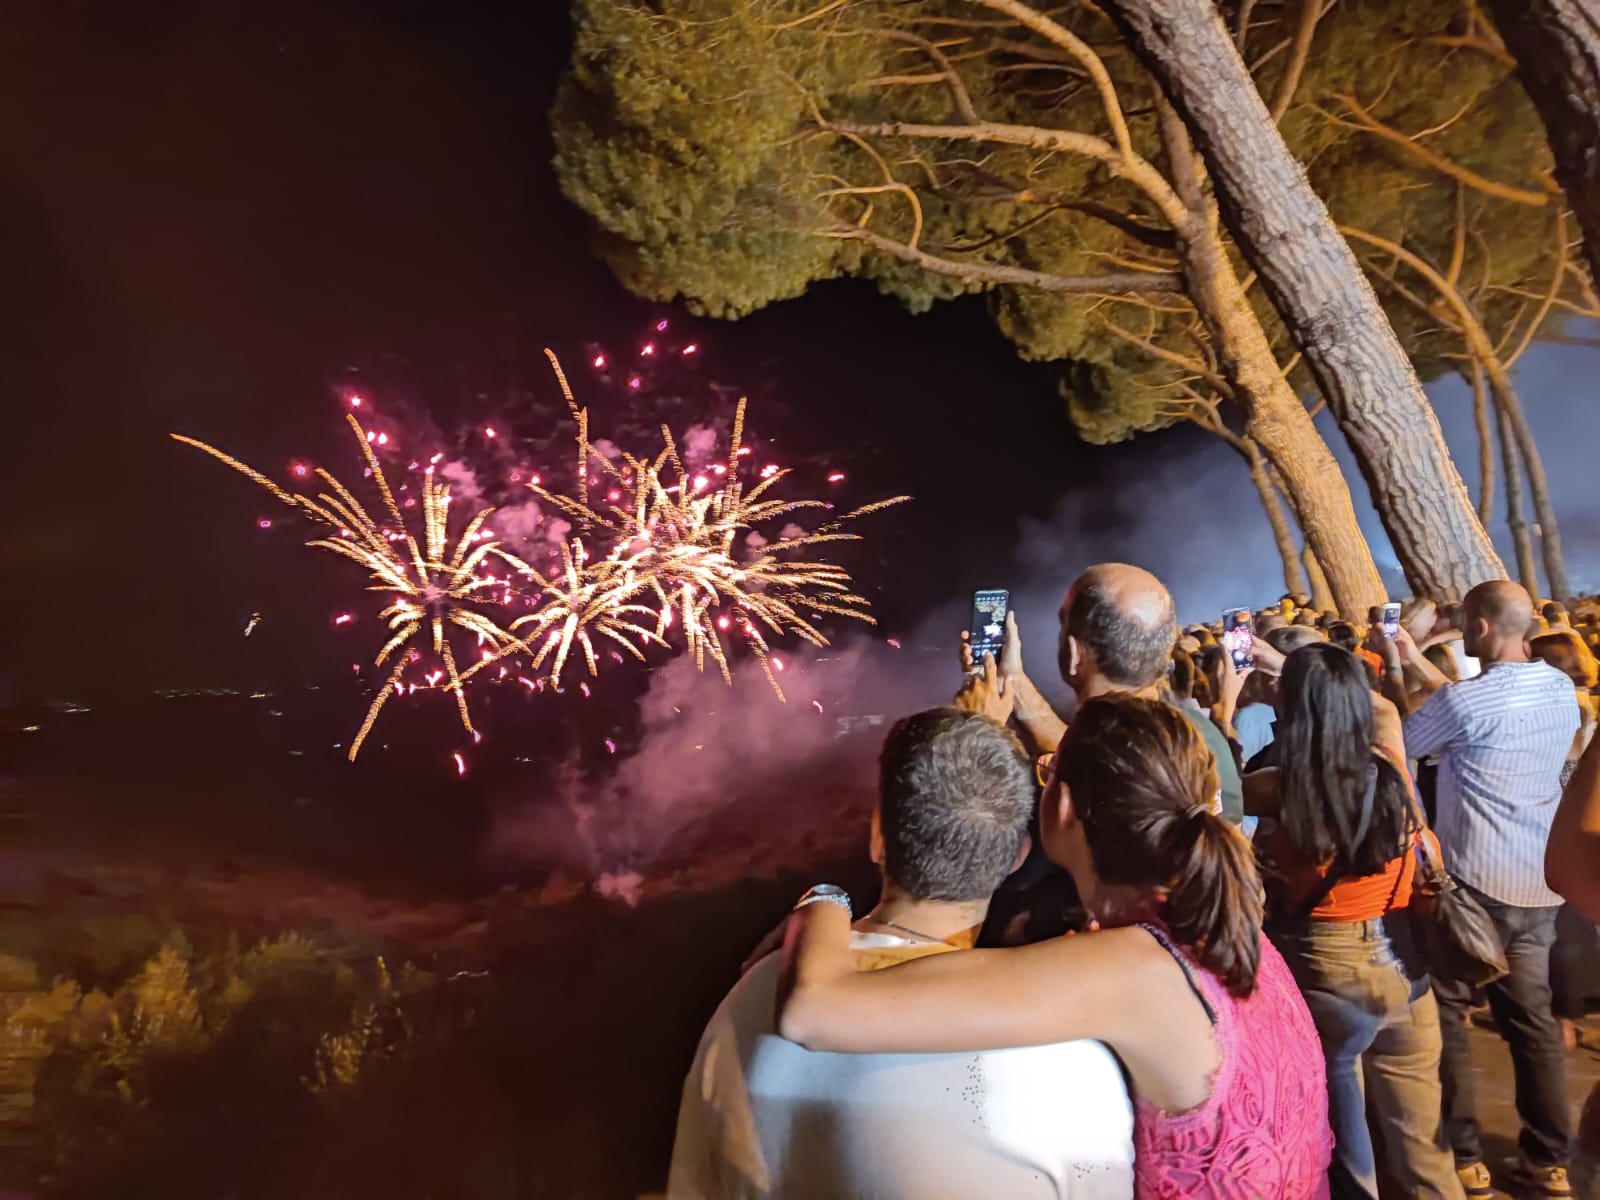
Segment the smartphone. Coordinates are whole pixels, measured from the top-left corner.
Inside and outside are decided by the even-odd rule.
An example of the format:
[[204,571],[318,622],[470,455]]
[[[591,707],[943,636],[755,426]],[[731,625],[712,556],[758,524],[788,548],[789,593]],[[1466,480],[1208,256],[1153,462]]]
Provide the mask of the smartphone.
[[1398,634],[1401,609],[1401,603],[1386,603],[1382,609],[1382,631],[1385,638],[1392,639]]
[[1253,647],[1254,632],[1252,610],[1247,607],[1225,609],[1222,616],[1223,630],[1223,640],[1230,654],[1235,672],[1253,668],[1256,662]]
[[1003,644],[1005,620],[1009,607],[1009,591],[1005,589],[978,590],[974,598],[973,611],[969,626],[969,636],[974,668],[981,669],[985,655],[992,655],[998,662]]

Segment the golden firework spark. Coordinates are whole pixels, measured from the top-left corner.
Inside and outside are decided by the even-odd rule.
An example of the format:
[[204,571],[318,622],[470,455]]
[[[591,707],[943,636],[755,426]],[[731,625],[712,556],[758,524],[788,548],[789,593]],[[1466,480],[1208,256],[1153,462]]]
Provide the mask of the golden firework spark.
[[[838,564],[793,557],[819,545],[860,539],[842,528],[851,521],[910,499],[899,496],[863,506],[808,533],[785,539],[748,538],[762,525],[800,511],[832,508],[822,500],[783,500],[767,494],[789,472],[777,469],[746,492],[739,473],[746,400],[737,403],[727,460],[702,472],[687,470],[669,428],[662,426],[663,449],[649,461],[624,452],[615,461],[598,453],[588,438],[587,410],[577,406],[555,354],[545,350],[577,424],[579,497],[575,500],[530,483],[531,489],[589,530],[602,531],[614,549],[598,566],[622,571],[631,582],[629,599],[646,590],[654,596],[658,639],[677,618],[699,670],[708,652],[727,681],[732,677],[722,633],[737,623],[780,699],[784,697],[769,661],[767,636],[793,633],[819,648],[829,643],[813,619],[832,614],[874,624],[866,599],[855,592],[849,573]],[[600,471],[619,498],[598,507],[590,501],[590,470]],[[749,558],[739,559],[741,531]]]
[[[545,350],[577,426],[577,498],[560,495],[534,483],[531,490],[580,523],[579,534],[560,543],[560,569],[548,576],[504,547],[485,527],[493,508],[476,511],[454,539],[449,535],[451,492],[430,466],[421,473],[421,533],[411,530],[359,420],[346,414],[390,523],[381,526],[349,489],[322,467],[314,472],[328,490],[314,496],[289,491],[246,464],[203,442],[173,433],[174,439],[214,456],[330,532],[307,543],[359,564],[371,578],[369,590],[393,595],[379,615],[391,634],[374,659],[374,667],[393,663],[364,716],[348,755],[353,762],[390,696],[417,687],[400,681],[428,642],[444,668],[425,677],[453,694],[463,727],[475,737],[465,687],[478,673],[512,655],[527,653],[536,672],[548,661],[550,677],[557,684],[576,647],[592,676],[598,673],[595,639],[603,637],[643,662],[645,644],[667,645],[666,632],[679,621],[698,670],[710,655],[727,681],[733,678],[723,634],[737,625],[781,700],[768,638],[791,633],[818,647],[829,644],[816,619],[830,614],[875,623],[845,568],[799,556],[816,547],[859,538],[842,527],[852,520],[909,499],[901,496],[867,505],[805,533],[768,540],[757,527],[801,511],[832,509],[822,499],[784,500],[767,494],[789,472],[772,468],[747,492],[739,477],[745,401],[738,402],[727,460],[703,471],[689,471],[664,425],[662,450],[650,460],[623,453],[613,460],[599,453],[589,438],[588,411],[578,406],[555,354]],[[452,629],[474,635],[478,659],[462,670],[449,639]],[[479,573],[492,559],[510,569],[509,578]],[[591,502],[592,484],[607,480],[604,505]],[[532,606],[532,611],[508,619],[514,599]]]
[[536,576],[531,567],[496,541],[479,536],[493,508],[476,511],[454,542],[449,538],[450,490],[429,465],[422,474],[420,537],[411,530],[361,425],[353,415],[346,415],[392,526],[380,526],[351,491],[325,469],[316,467],[315,474],[329,489],[314,497],[282,488],[261,473],[207,443],[173,433],[173,439],[206,452],[253,481],[330,532],[307,543],[361,565],[373,581],[368,590],[393,594],[393,601],[378,614],[392,634],[373,661],[377,667],[393,659],[391,671],[371,702],[348,753],[353,762],[392,691],[398,693],[404,667],[416,657],[416,643],[426,638],[442,660],[464,729],[475,735],[456,658],[448,636],[449,626],[469,633],[495,657],[522,645],[522,640],[481,609],[489,605],[479,594],[506,589],[505,581],[477,573],[486,562],[495,558],[525,577]]
[[539,586],[537,609],[510,622],[507,627],[517,639],[462,673],[463,682],[508,654],[529,651],[533,669],[538,670],[554,654],[549,677],[558,684],[574,645],[580,647],[591,676],[599,674],[592,631],[611,640],[642,662],[645,658],[638,643],[667,644],[658,631],[650,630],[636,619],[655,616],[655,610],[635,599],[649,587],[649,578],[640,572],[638,556],[613,555],[591,564],[581,537],[561,544],[561,571],[548,579],[536,568],[528,567],[528,574]]

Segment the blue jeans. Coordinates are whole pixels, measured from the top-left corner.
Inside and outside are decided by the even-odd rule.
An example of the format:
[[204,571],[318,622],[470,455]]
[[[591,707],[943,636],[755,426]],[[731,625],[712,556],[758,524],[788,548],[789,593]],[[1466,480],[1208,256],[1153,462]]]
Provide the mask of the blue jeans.
[[[1520,907],[1500,903],[1458,882],[1488,912],[1500,937],[1510,969],[1508,976],[1484,989],[1499,1032],[1508,1045],[1513,1063],[1516,1107],[1523,1124],[1518,1144],[1524,1158],[1534,1166],[1568,1165],[1573,1135],[1565,1075],[1566,1054],[1552,1006],[1550,959],[1558,907]],[[1469,988],[1441,981],[1436,985],[1444,1036],[1444,1052],[1441,1065],[1446,1132],[1458,1162],[1482,1161],[1479,1127],[1475,1116],[1474,1071],[1466,1015],[1471,999]]]
[[1424,971],[1414,963],[1405,913],[1362,922],[1310,921],[1272,935],[1302,990],[1323,1045],[1327,1071],[1330,1119],[1336,1141],[1330,1181],[1333,1196],[1377,1199],[1379,1167],[1368,1122],[1369,1106],[1381,1135],[1384,1175],[1404,1196],[1459,1198],[1462,1194],[1451,1155],[1442,1136],[1439,1068],[1441,1039],[1438,1010]]

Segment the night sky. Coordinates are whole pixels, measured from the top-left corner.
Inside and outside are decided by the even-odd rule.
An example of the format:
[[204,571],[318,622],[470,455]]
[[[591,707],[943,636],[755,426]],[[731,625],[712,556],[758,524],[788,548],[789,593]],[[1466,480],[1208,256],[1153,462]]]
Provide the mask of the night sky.
[[[300,453],[348,470],[336,389],[384,379],[446,430],[492,413],[525,390],[552,395],[539,347],[574,356],[592,342],[624,347],[662,316],[705,344],[709,375],[774,403],[788,454],[845,468],[856,500],[907,490],[918,502],[866,529],[883,560],[868,556],[860,573],[891,628],[910,628],[930,607],[981,585],[1057,590],[1083,562],[1116,553],[1164,572],[1189,618],[1280,592],[1277,559],[1246,476],[1221,444],[1184,429],[1103,451],[1072,435],[1051,367],[1020,363],[973,300],[913,318],[865,284],[840,282],[731,326],[631,298],[589,254],[585,222],[556,192],[545,113],[568,47],[562,2],[217,5],[199,1],[128,5],[46,2],[10,6],[0,60],[9,102],[0,111],[0,363],[4,363],[4,652],[0,656],[0,701],[315,680],[371,654],[366,643],[335,643],[326,616],[358,584],[352,573],[253,527],[272,507],[251,485],[165,437],[173,429],[214,441],[272,471]],[[1600,426],[1589,383],[1596,351],[1547,348],[1525,359],[1521,382],[1567,524],[1569,568],[1578,582],[1600,583],[1600,492],[1590,481]],[[1476,478],[1468,399],[1447,387],[1438,402],[1465,475]],[[257,637],[239,637],[252,610],[266,614]]]

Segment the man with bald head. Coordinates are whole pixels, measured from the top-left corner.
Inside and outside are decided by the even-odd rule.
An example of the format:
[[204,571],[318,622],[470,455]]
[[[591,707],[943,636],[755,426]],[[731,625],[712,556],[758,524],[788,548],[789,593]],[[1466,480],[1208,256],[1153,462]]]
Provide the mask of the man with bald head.
[[[1090,567],[1070,585],[1061,604],[1057,660],[1062,679],[1072,688],[1079,702],[1114,693],[1154,694],[1170,663],[1178,635],[1174,602],[1167,588],[1151,572],[1130,564],[1106,563]],[[1015,714],[1041,753],[1055,750],[1066,727],[1025,673],[1015,619],[1008,614],[998,672]],[[1234,757],[1226,737],[1204,713],[1185,712],[1216,759],[1222,788],[1221,799],[1223,814],[1237,824],[1243,817],[1242,790]]]
[[[1532,598],[1516,583],[1495,580],[1472,589],[1464,601],[1464,650],[1483,665],[1477,677],[1450,684],[1425,658],[1403,626],[1395,641],[1404,667],[1429,698],[1404,723],[1407,753],[1414,757],[1440,755],[1436,829],[1450,874],[1492,917],[1505,949],[1511,974],[1486,989],[1492,1013],[1513,1057],[1518,1111],[1521,1117],[1519,1182],[1530,1195],[1571,1196],[1566,1170],[1570,1152],[1571,1122],[1566,1093],[1564,1046],[1551,1007],[1549,959],[1561,897],[1545,886],[1544,851],[1560,797],[1560,774],[1580,719],[1574,684],[1563,672],[1532,658],[1526,641],[1535,616]],[[1454,981],[1434,980],[1443,1034],[1442,1076],[1445,1128],[1468,1196],[1491,1195],[1475,1113],[1472,1058],[1465,1021],[1470,992]]]

